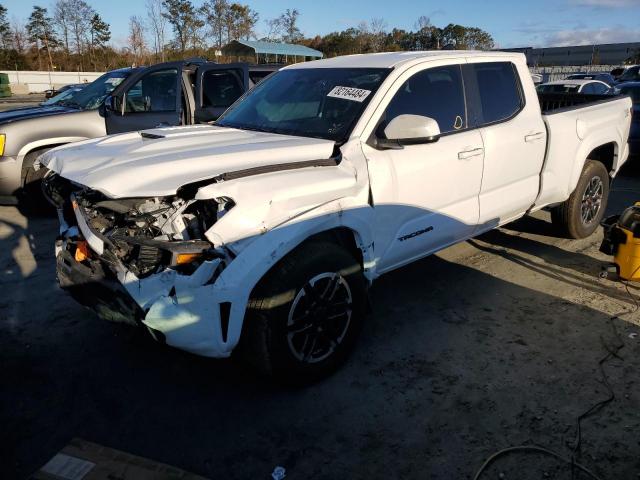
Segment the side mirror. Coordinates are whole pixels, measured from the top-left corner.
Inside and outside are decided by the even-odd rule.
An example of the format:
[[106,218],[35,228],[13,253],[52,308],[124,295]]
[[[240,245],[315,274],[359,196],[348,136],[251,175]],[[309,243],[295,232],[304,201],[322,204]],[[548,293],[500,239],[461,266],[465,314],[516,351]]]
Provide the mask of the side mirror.
[[430,143],[437,141],[441,134],[439,126],[436,120],[432,118],[418,115],[406,114],[402,114],[392,119],[384,130],[385,139],[378,138],[376,143],[378,147],[382,148],[401,149],[404,145],[408,145]]
[[107,96],[104,101],[104,107],[106,111],[111,112],[117,115],[122,115],[123,113],[121,107],[121,102],[119,97],[115,96]]

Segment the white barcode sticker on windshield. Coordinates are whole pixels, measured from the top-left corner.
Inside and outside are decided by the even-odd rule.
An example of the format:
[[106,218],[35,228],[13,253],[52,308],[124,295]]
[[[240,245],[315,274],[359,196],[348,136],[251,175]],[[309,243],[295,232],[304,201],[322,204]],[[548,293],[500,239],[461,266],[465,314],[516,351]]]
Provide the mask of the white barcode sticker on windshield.
[[350,87],[340,86],[336,86],[326,95],[329,97],[340,98],[354,101],[359,102],[363,102],[368,96],[372,92],[369,90],[361,89]]

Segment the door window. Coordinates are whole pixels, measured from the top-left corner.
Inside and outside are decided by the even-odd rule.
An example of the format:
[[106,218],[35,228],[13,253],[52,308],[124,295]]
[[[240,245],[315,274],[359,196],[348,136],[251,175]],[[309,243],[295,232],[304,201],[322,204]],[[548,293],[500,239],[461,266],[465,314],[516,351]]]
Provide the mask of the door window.
[[244,93],[244,89],[240,70],[210,70],[203,73],[202,84],[202,107],[227,108],[232,104]]
[[386,109],[380,130],[380,133],[392,119],[403,114],[419,115],[436,119],[442,134],[461,130],[467,127],[464,91],[460,66],[456,65],[451,65],[424,70],[412,76],[402,85]]
[[177,94],[178,72],[174,67],[173,69],[161,70],[149,73],[143,77],[134,85],[129,89],[126,95],[126,99],[125,112],[129,113],[152,112],[175,112],[177,103]]
[[523,108],[524,104],[521,86],[514,64],[510,62],[490,62],[465,65],[465,86],[467,87],[471,126],[476,127],[506,120],[514,116]]

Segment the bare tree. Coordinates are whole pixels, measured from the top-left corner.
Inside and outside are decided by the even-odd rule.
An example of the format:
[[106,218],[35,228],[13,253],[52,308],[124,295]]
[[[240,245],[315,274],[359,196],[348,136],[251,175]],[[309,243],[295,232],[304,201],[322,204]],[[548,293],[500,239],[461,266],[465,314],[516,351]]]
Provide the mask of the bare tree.
[[144,26],[143,20],[137,16],[131,16],[129,23],[129,32],[128,41],[129,47],[134,56],[134,61],[136,64],[140,64],[146,49]]
[[15,16],[12,20],[11,25],[13,40],[13,46],[15,50],[19,53],[23,53],[25,51],[28,41],[28,35],[24,23]]
[[298,26],[298,20],[300,13],[297,9],[286,9],[284,13],[277,18],[267,21],[267,25],[269,26],[269,39],[271,40],[280,39],[285,42],[294,43],[303,39],[303,36]]
[[146,4],[147,10],[147,15],[149,28],[153,37],[155,56],[163,62],[165,61],[165,40],[167,24],[167,20],[163,14],[163,4],[162,0],[147,0]]
[[69,45],[71,26],[71,10],[73,6],[69,0],[58,0],[54,6],[54,21],[59,34],[62,40],[66,54],[69,54]]
[[416,22],[415,26],[416,30],[422,30],[430,28],[432,28],[432,24],[430,18],[424,15],[421,15]]
[[387,23],[383,18],[374,18],[369,22],[371,39],[370,40],[371,44],[371,48],[373,52],[380,52],[383,48],[386,35]]
[[88,35],[91,30],[91,20],[96,12],[83,0],[68,0],[70,24],[70,32],[72,36],[76,53],[79,55],[80,64],[80,68],[83,69],[83,57],[85,50],[89,42]]
[[266,38],[269,41],[275,42],[283,36],[283,26],[281,22],[280,23],[280,18],[270,19],[265,21],[268,28],[268,32]]

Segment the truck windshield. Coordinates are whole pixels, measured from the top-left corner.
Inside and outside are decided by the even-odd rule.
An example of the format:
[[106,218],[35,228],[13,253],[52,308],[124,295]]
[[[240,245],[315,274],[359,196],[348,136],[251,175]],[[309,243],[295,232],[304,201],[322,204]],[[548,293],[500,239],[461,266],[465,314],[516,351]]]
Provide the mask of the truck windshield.
[[60,104],[65,105],[64,101],[69,101],[75,94],[82,90],[82,88],[70,88],[64,91],[40,104],[43,106],[47,106]]
[[299,136],[319,138],[342,142],[348,137],[361,113],[390,71],[389,69],[361,68],[303,68],[279,71],[254,87],[241,101],[234,104],[216,123],[221,126]]
[[67,106],[84,110],[93,110],[98,108],[106,97],[130,74],[130,70],[120,70],[106,73],[67,99],[63,99],[55,104]]

